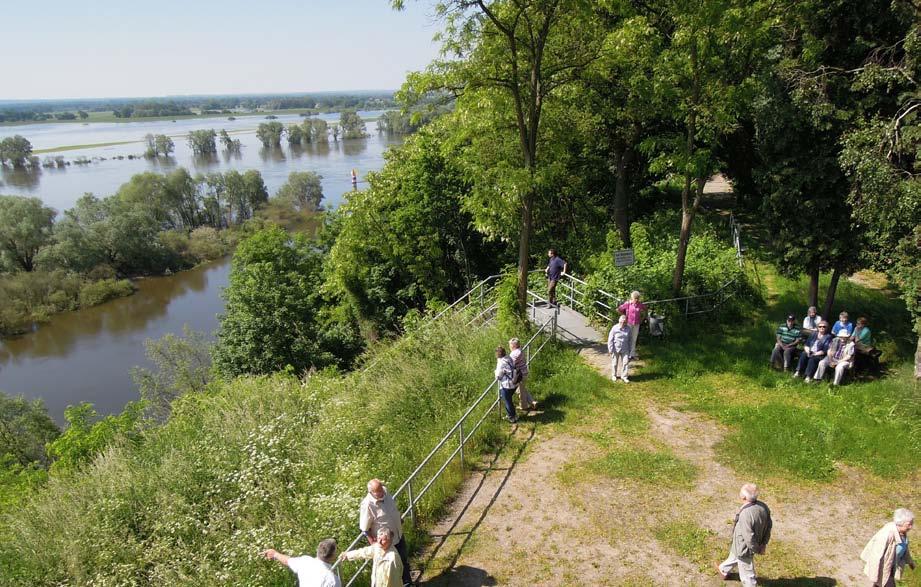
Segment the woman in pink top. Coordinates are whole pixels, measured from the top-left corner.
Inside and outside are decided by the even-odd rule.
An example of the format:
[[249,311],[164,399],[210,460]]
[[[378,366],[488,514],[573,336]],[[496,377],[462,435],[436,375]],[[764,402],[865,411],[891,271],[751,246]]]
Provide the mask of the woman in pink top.
[[643,321],[647,307],[640,302],[640,291],[632,291],[630,301],[625,302],[618,307],[618,313],[627,315],[627,322],[630,327],[630,359],[637,359],[636,350],[636,346],[639,330],[639,326]]

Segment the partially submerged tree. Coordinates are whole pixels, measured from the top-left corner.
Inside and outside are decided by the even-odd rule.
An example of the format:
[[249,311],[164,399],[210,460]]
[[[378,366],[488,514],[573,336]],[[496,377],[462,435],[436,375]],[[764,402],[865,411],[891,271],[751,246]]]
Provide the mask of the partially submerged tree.
[[33,271],[35,264],[35,259],[40,249],[51,242],[53,221],[57,211],[45,206],[39,198],[0,195],[0,270],[5,264],[26,271]]

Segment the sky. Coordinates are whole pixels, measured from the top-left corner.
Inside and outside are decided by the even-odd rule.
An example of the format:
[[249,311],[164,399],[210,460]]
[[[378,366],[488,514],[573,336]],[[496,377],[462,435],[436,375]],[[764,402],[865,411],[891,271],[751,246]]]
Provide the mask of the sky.
[[404,12],[392,11],[388,0],[262,0],[258,2],[235,0],[160,0],[156,2],[135,2],[123,0],[44,0],[40,2],[6,2],[0,18],[0,54],[5,55],[0,93],[0,99],[39,99],[254,93],[274,93],[399,88],[408,72],[422,69],[437,55],[438,47],[431,39],[439,29],[431,0],[408,0]]

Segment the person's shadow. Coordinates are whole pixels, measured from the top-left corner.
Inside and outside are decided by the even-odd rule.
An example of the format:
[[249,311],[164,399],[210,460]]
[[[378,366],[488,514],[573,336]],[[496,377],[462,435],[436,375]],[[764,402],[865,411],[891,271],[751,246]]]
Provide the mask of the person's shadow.
[[470,587],[493,586],[498,585],[497,580],[482,569],[463,565],[445,569],[441,574],[423,583],[428,586],[453,586]]
[[838,584],[837,580],[829,577],[797,577],[795,578],[787,578],[765,579],[759,578],[758,583],[762,585],[778,587],[832,587]]

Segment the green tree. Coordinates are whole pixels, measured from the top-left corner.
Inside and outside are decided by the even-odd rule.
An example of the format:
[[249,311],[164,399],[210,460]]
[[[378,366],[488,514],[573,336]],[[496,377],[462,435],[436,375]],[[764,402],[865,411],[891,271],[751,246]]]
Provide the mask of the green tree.
[[229,152],[239,152],[242,145],[240,139],[232,139],[225,129],[220,130],[220,141],[224,149]]
[[262,143],[264,148],[272,148],[280,146],[282,136],[284,132],[284,125],[279,122],[274,121],[266,123],[260,123],[257,129],[257,137]]
[[342,139],[353,139],[364,138],[368,136],[364,122],[355,110],[343,110],[340,114],[339,126],[341,130]]
[[52,209],[43,205],[39,198],[0,195],[0,266],[9,265],[25,271],[33,271],[35,258],[41,248],[51,242],[53,221],[57,213]]
[[506,259],[501,256],[502,244],[488,244],[472,225],[472,216],[462,208],[464,199],[471,189],[455,147],[446,137],[450,120],[423,128],[398,148],[387,152],[384,168],[379,172],[369,174],[369,189],[349,194],[330,230],[336,235],[330,255],[327,286],[341,296],[370,329],[369,336],[400,331],[403,316],[410,310],[424,310],[429,301],[449,301],[468,289],[481,276],[496,272]]
[[90,462],[108,447],[119,441],[139,441],[142,435],[143,413],[143,402],[129,402],[121,414],[107,416],[94,422],[98,415],[91,403],[83,402],[77,406],[68,406],[65,410],[65,419],[68,423],[65,431],[47,446],[48,453],[54,460],[50,471],[58,474],[77,471]]
[[89,117],[88,113],[82,110],[78,110],[77,114],[81,120],[85,120]]
[[317,118],[314,118],[304,121],[304,135],[308,142],[315,143],[327,143],[329,134],[329,125],[325,120]]
[[15,135],[1,140],[0,141],[0,164],[8,163],[14,167],[24,167],[31,156],[32,152],[32,147],[30,142],[21,135]]
[[145,155],[149,157],[168,156],[175,150],[175,146],[172,140],[169,136],[161,134],[154,135],[149,133],[145,137],[145,141],[147,145],[147,149]]
[[0,393],[0,458],[9,457],[15,462],[23,466],[35,463],[47,468],[49,460],[44,447],[60,434],[60,429],[48,415],[47,410],[41,400],[27,401],[23,396],[11,397]]
[[[516,224],[518,240],[518,299],[522,309],[525,305],[530,257],[530,239],[544,179],[544,162],[539,149],[544,145],[541,122],[546,103],[573,81],[581,69],[594,59],[597,49],[596,28],[590,20],[587,3],[577,0],[565,0],[469,2],[465,0],[455,0],[439,4],[438,13],[446,19],[445,31],[442,35],[444,53],[461,58],[434,62],[424,74],[411,74],[400,95],[405,102],[416,102],[432,90],[446,90],[464,93],[458,104],[459,113],[469,109],[468,117],[488,117],[496,125],[488,135],[489,139],[501,137],[502,141],[488,141],[481,131],[471,137],[493,163],[483,167],[473,193],[479,202],[471,209],[482,209],[487,217],[476,217],[480,227]],[[517,143],[517,157],[510,159],[508,147]],[[392,6],[402,8],[403,0],[392,0]],[[498,115],[490,116],[487,110],[492,110]]]
[[154,369],[134,367],[131,374],[149,413],[158,420],[165,420],[169,414],[172,401],[181,395],[200,392],[205,389],[210,379],[211,365],[210,344],[204,333],[193,331],[184,324],[182,337],[169,333],[157,340],[149,339],[145,341],[146,356],[154,365]]
[[240,243],[233,257],[229,286],[223,291],[226,304],[213,354],[215,365],[219,372],[227,376],[267,373],[281,370],[289,366],[299,372],[314,367],[320,368],[330,365],[347,364],[359,349],[353,325],[331,323],[327,329],[320,321],[324,303],[321,293],[323,262],[323,254],[302,234],[290,235],[278,227],[270,227],[254,233]]
[[193,153],[197,155],[204,155],[216,153],[216,140],[217,134],[214,129],[191,130],[188,137],[188,143]]
[[299,145],[304,142],[304,138],[303,131],[301,126],[297,124],[292,124],[287,127],[286,132],[286,136],[289,144],[295,145]]
[[322,176],[314,172],[291,172],[286,183],[282,185],[277,193],[277,197],[290,203],[298,209],[304,211],[318,211],[323,197]]

